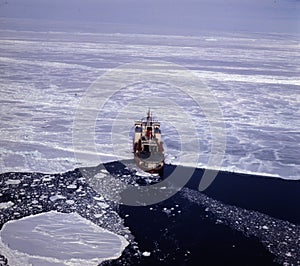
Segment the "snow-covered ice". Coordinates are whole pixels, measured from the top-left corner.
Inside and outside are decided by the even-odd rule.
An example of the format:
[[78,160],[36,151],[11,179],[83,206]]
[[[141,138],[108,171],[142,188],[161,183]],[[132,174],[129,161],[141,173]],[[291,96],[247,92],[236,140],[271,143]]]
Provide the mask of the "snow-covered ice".
[[1,253],[7,257],[10,264],[15,266],[22,265],[96,265],[105,260],[119,257],[124,249],[128,244],[127,240],[123,237],[102,228],[83,218],[76,213],[61,213],[54,211],[48,212],[23,218],[19,220],[11,221],[7,222],[3,227],[0,233],[1,237],[0,241]]
[[[267,175],[289,179],[298,179],[300,175],[299,147],[300,139],[300,81],[299,74],[300,64],[296,57],[300,53],[299,37],[285,34],[235,33],[205,33],[201,36],[173,36],[117,33],[119,34],[98,33],[27,31],[1,29],[0,34],[1,65],[0,86],[0,103],[1,113],[0,172],[19,171],[61,172],[73,169],[78,166],[97,165],[102,162],[132,158],[132,144],[131,133],[133,121],[144,115],[136,111],[130,103],[136,100],[136,90],[143,90],[147,95],[169,100],[181,105],[182,111],[190,116],[197,131],[197,136],[190,136],[190,146],[199,141],[200,145],[198,167],[204,167],[208,165],[212,144],[209,123],[199,108],[173,88],[169,88],[154,81],[147,84],[132,84],[124,88],[109,99],[103,110],[90,110],[98,116],[95,126],[95,133],[96,160],[88,160],[95,157],[92,151],[84,148],[84,142],[80,152],[86,155],[86,161],[76,161],[73,148],[72,127],[77,108],[86,91],[96,79],[107,71],[123,64],[145,59],[164,60],[183,66],[200,77],[218,101],[223,114],[227,139],[225,157],[222,164],[224,170]],[[180,137],[175,127],[181,121],[166,111],[170,106],[154,106],[153,112],[162,121],[164,142],[167,162],[177,164],[189,164],[189,150],[184,154],[180,152]],[[111,129],[118,118],[129,130],[120,133],[122,142],[112,143]],[[146,109],[145,102],[136,105]]]

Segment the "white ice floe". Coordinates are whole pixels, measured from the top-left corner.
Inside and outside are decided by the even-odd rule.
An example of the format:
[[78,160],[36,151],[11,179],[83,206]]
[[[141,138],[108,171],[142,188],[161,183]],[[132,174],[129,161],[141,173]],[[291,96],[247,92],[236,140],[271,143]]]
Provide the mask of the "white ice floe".
[[102,217],[104,215],[100,213],[97,214],[94,214],[94,217],[97,218],[97,219]]
[[95,200],[98,201],[104,201],[104,197],[102,196],[96,196],[92,198]]
[[50,182],[54,177],[49,175],[45,175],[42,180],[44,182]]
[[98,202],[98,204],[102,209],[106,209],[110,206],[109,205],[103,202]]
[[77,189],[77,185],[75,184],[71,184],[66,187],[69,189]]
[[66,199],[66,197],[62,195],[58,194],[52,196],[51,195],[50,200],[53,202],[57,200],[62,200]]
[[17,185],[21,183],[21,180],[9,179],[8,180],[4,182],[8,185]]
[[73,200],[66,200],[66,203],[69,205],[74,205],[75,201]]
[[151,252],[145,251],[141,254],[146,257],[147,257],[151,255]]
[[10,201],[6,202],[1,202],[0,205],[0,209],[4,209],[9,208],[15,205],[14,204],[14,203]]
[[68,214],[53,211],[23,218],[19,220],[11,221],[7,222],[3,227],[0,233],[0,249],[2,254],[6,256],[10,265],[18,266],[35,265],[67,265],[72,266],[87,265],[97,265],[105,260],[118,258],[124,249],[128,245],[128,241],[123,237],[102,228],[83,218],[76,213],[70,213]]

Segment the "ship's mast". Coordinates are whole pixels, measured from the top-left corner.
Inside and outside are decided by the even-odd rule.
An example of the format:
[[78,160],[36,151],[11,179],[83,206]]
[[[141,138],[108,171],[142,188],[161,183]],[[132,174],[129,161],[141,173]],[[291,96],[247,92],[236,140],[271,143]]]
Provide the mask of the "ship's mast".
[[150,120],[151,116],[150,111],[150,107],[148,108],[147,117],[147,126],[150,126]]

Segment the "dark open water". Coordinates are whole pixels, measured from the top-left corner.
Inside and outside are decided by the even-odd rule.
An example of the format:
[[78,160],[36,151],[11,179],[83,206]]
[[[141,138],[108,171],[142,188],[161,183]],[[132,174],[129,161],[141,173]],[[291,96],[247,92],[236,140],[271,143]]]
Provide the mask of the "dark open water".
[[[243,233],[223,223],[219,223],[219,218],[208,213],[203,206],[191,201],[179,192],[170,199],[155,205],[142,207],[120,206],[119,213],[125,221],[125,225],[129,227],[137,242],[141,251],[149,251],[151,256],[142,256],[138,258],[129,257],[126,251],[121,259],[114,261],[112,265],[119,264],[140,265],[275,265],[282,264],[283,260],[271,253],[256,235]],[[296,181],[234,173],[219,172],[214,182],[204,193],[208,197],[217,200],[226,205],[233,205],[248,210],[253,210],[271,217],[270,219],[279,219],[300,225],[300,181]],[[186,186],[193,191],[196,191],[203,172],[203,169],[197,169]],[[166,165],[165,176],[174,170],[175,166]],[[274,241],[276,244],[276,235]]]

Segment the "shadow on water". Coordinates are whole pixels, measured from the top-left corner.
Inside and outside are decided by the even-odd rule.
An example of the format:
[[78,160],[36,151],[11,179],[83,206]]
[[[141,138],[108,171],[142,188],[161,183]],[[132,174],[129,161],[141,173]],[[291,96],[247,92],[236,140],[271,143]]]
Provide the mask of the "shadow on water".
[[[296,224],[300,224],[300,195],[300,180],[285,180],[280,178],[246,174],[219,171],[215,179],[207,189],[203,193],[211,198],[218,200],[225,204],[234,205],[246,209],[258,211],[279,219],[286,220]],[[164,168],[163,180],[168,180],[169,176],[176,170],[177,174],[169,183],[170,186],[177,187],[187,187],[194,190],[198,190],[199,183],[204,173],[204,169],[197,168],[196,170],[186,167],[166,164]],[[134,173],[125,165],[133,164],[131,160],[109,163],[103,165],[111,174],[122,174],[131,175]],[[184,177],[185,173],[192,176],[186,182],[181,181]],[[143,176],[139,181],[143,183]]]

